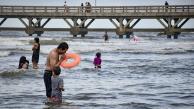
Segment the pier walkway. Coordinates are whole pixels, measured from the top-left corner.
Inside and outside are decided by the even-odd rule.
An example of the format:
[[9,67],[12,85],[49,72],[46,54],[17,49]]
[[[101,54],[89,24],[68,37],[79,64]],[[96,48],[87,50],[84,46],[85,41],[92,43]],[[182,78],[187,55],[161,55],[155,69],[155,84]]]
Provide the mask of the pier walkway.
[[[121,39],[126,34],[128,38],[132,32],[160,32],[167,35],[169,39],[173,35],[176,40],[181,32],[194,32],[194,28],[182,28],[189,20],[194,18],[194,5],[173,5],[167,6],[161,5],[163,6],[93,6],[89,7],[75,6],[0,6],[0,31],[25,31],[28,35],[36,34],[39,36],[45,32],[43,31],[68,31],[75,37],[80,34],[83,38],[89,31],[114,31]],[[161,24],[163,28],[133,28],[141,19],[152,19],[157,21]],[[88,28],[96,19],[108,19],[114,26],[114,28]],[[65,23],[70,27],[68,28],[45,28],[51,19],[63,19]],[[24,26],[23,28],[19,27],[4,27],[2,26],[5,21],[11,18],[19,19]]]

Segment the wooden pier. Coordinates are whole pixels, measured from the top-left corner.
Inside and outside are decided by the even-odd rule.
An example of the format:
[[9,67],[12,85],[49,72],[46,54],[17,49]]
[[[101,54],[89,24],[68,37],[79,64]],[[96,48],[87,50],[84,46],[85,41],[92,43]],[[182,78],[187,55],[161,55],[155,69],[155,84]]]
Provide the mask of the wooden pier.
[[[166,34],[170,39],[172,35],[176,39],[181,32],[194,32],[194,28],[182,28],[189,20],[194,18],[194,5],[173,5],[167,6],[161,5],[163,6],[93,6],[89,7],[73,6],[0,6],[0,31],[25,31],[28,35],[36,34],[39,36],[45,32],[43,31],[68,31],[75,37],[80,34],[83,38],[89,31],[114,31],[121,39],[126,34],[128,38],[132,32],[161,32]],[[141,19],[150,19],[157,20],[164,28],[133,28]],[[113,24],[115,28],[88,28],[96,19],[107,19]],[[65,23],[70,27],[68,28],[45,28],[51,19],[63,19]],[[15,27],[2,27],[2,25],[8,18],[15,18],[22,22],[24,26],[23,28]]]

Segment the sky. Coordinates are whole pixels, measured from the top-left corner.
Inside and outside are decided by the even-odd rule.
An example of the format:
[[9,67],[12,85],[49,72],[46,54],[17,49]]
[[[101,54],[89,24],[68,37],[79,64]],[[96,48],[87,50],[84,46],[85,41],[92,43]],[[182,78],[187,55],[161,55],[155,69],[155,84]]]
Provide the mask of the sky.
[[[14,5],[35,6],[62,6],[64,5],[64,1],[66,1],[68,6],[80,6],[81,3],[89,2],[93,5],[102,6],[140,6],[159,5],[164,5],[165,1],[168,1],[169,5],[194,5],[194,0],[0,0],[0,5]],[[158,28],[162,28],[162,26],[157,20],[153,19],[143,19],[134,27],[137,28],[147,28],[151,26],[152,27]],[[101,20],[97,19],[88,27],[93,28],[101,28],[99,27],[106,28],[114,28],[113,24],[108,20]],[[56,20],[52,19],[46,26],[47,27],[60,27],[58,28],[64,27],[68,27],[68,25],[62,20]],[[17,19],[9,19],[1,26],[8,27],[6,26],[16,27],[16,23],[18,27],[24,27],[22,23]],[[193,27],[194,23],[194,19],[190,19],[183,27],[185,28],[189,27]]]
[[89,2],[93,5],[95,5],[95,1],[97,6],[126,6],[143,5],[163,5],[165,1],[169,1],[167,2],[171,5],[194,5],[194,0],[4,0],[0,0],[0,4],[3,5],[36,5],[34,6],[40,5],[40,6],[44,5],[55,6],[63,6],[64,1],[66,1],[68,6],[78,6],[82,3]]

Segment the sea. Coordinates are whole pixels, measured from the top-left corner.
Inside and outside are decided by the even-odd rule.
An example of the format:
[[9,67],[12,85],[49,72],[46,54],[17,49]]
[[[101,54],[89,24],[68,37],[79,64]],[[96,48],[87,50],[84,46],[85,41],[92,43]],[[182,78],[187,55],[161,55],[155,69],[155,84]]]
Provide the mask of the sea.
[[[32,43],[35,36],[29,36],[21,32],[9,32],[1,31],[0,35],[0,109],[64,109],[194,109],[194,33],[184,33],[180,35],[178,39],[167,39],[166,36],[158,35],[154,33],[135,33],[138,38],[137,41],[125,38],[121,39],[114,33],[108,33],[109,37],[109,41],[105,42],[102,36],[104,33],[91,33],[84,38],[79,37],[74,38],[66,33],[52,32],[48,32],[39,37],[40,39],[40,52],[39,69],[33,69],[31,61],[32,51]],[[45,88],[43,80],[46,58],[50,50],[57,47],[59,43],[66,41],[69,45],[68,53],[75,53],[81,56],[80,64],[74,68],[68,69],[62,68],[61,77],[63,78],[65,91],[63,93],[63,103],[60,105],[53,105],[45,104],[46,101]],[[26,56],[30,63],[29,69],[25,70],[19,70],[17,69],[20,56]],[[102,56],[102,68],[99,70],[94,69],[93,60],[97,52],[101,52]]]

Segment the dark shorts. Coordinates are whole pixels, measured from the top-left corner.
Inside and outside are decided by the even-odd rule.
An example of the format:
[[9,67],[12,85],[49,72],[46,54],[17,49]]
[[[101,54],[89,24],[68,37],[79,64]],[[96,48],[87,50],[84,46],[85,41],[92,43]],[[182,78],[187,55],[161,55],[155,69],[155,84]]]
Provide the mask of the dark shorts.
[[34,62],[38,63],[39,61],[39,53],[34,52],[32,55],[32,62]]
[[48,70],[45,70],[44,73],[44,80],[46,91],[46,95],[47,97],[51,97],[52,87],[51,83],[52,71]]

